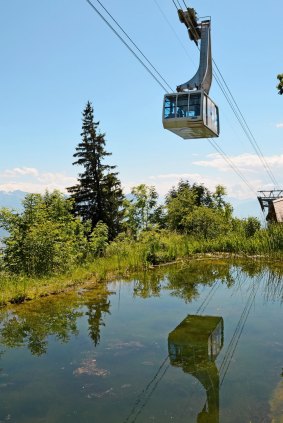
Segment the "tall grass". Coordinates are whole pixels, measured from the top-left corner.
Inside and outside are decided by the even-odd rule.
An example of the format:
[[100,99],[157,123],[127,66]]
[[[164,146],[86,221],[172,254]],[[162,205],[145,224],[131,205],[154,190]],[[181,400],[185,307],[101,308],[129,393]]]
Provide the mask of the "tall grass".
[[127,239],[116,239],[108,246],[103,257],[96,258],[79,267],[74,268],[63,274],[39,278],[29,278],[24,275],[13,275],[4,271],[0,272],[0,305],[9,302],[18,302],[62,291],[81,284],[96,284],[114,278],[128,276],[132,273],[141,270],[148,269],[153,266],[178,260],[192,258],[197,254],[214,254],[219,253],[256,256],[261,255],[274,258],[282,257],[283,247],[283,225],[273,225],[266,229],[257,230],[253,236],[247,237],[244,233],[232,232],[214,239],[206,240],[178,234],[174,232],[164,231],[144,232],[138,241]]

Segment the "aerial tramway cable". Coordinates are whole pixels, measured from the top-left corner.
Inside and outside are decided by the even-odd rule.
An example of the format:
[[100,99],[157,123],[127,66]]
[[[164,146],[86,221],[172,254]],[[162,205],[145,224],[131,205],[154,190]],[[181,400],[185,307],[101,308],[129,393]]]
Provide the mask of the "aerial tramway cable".
[[[212,60],[219,75],[217,77],[216,72],[212,72],[222,92],[233,112],[247,138],[259,159],[273,184],[278,186],[278,183],[269,166],[265,159],[256,139],[255,138],[235,99],[219,68],[216,63],[214,59]],[[192,26],[192,23],[186,15],[184,15],[185,20],[189,26]],[[178,8],[174,0],[172,1],[178,11]],[[220,83],[219,77],[223,81],[224,85]],[[225,91],[225,86],[227,91]],[[187,7],[185,3],[184,1],[185,6]]]
[[[233,95],[222,74],[214,59],[212,59],[213,63],[229,94],[235,106],[238,113],[234,112],[236,116],[239,114],[239,119],[237,118],[238,121],[240,119],[242,123],[238,122],[241,124],[242,128],[246,134],[256,153],[260,159],[264,166],[270,178],[274,184],[274,185],[278,185],[278,183],[268,164],[265,159],[258,143],[253,134],[236,101]],[[231,104],[230,107],[232,108]]]
[[[224,373],[220,383],[222,384],[225,377],[246,322],[252,305],[255,299],[256,291],[249,296],[246,304],[222,362],[221,369]],[[168,358],[167,355],[154,376],[141,393],[139,398],[136,402],[125,422],[129,422],[129,418],[133,417],[133,423],[137,418],[164,376],[169,366],[164,367]],[[168,93],[167,89],[158,78],[135,52],[123,38],[93,4],[90,0],[85,0],[115,34],[153,78],[164,91]],[[154,71],[170,90],[173,91],[171,87],[152,64],[118,23],[102,4],[97,0],[100,5],[111,18],[127,38],[152,68]],[[216,143],[213,139],[208,140],[212,146],[225,160],[233,170],[242,180],[246,184],[248,188],[254,192],[254,190],[249,183],[232,161]],[[260,153],[260,150],[230,90],[216,64],[215,65],[218,71],[241,117],[245,127],[252,137]],[[210,292],[199,308],[197,312],[204,311],[214,294],[217,287],[215,284],[213,287],[214,292]],[[225,97],[236,116],[234,109],[228,100],[226,94]],[[177,10],[178,9],[175,0],[172,0]],[[276,182],[270,170],[270,177]],[[222,86],[218,83],[223,93],[225,91]],[[268,165],[264,168],[268,169]],[[262,159],[264,159],[261,152]],[[177,0],[180,7],[179,1]]]
[[120,40],[135,57],[140,63],[155,80],[161,87],[165,92],[168,92],[167,88],[163,85],[149,68],[142,60],[122,37],[107,20],[94,5],[90,0],[86,0],[86,1],[90,6],[101,18],[106,24],[115,34]]
[[174,90],[172,88],[162,76],[159,72],[154,66],[151,61],[147,58],[137,45],[132,39],[121,26],[113,16],[105,7],[101,2],[100,0],[96,0],[108,15],[118,27],[122,32],[128,39],[141,55],[147,62],[161,79],[169,89],[170,91]]
[[[147,71],[165,92],[168,92],[167,88],[164,85],[153,72],[149,68],[133,49],[129,45],[102,14],[94,5],[90,0],[85,0],[90,6],[99,16],[114,33],[127,48]],[[99,0],[96,1],[102,6],[105,11],[111,18],[126,37],[130,40],[132,44],[157,74],[172,92],[172,88],[170,86],[137,46],[132,39],[121,26],[101,3]],[[233,170],[242,180],[247,186],[250,189],[255,193],[255,192],[250,185],[246,179],[237,168],[229,158],[225,154],[216,143],[210,142],[213,147],[224,159]],[[172,0],[175,6],[178,10],[175,0]]]
[[208,139],[208,140],[212,146],[223,158],[226,162],[240,178],[252,192],[254,195],[256,192],[257,191],[253,188],[245,177],[234,164],[230,158],[224,152],[221,147],[217,144],[215,140],[211,138]]

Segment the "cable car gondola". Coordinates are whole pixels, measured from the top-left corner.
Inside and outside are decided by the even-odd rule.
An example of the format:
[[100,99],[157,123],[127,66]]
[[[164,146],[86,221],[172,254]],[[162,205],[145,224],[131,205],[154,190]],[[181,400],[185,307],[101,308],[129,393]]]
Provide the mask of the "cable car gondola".
[[163,127],[173,132],[184,139],[192,139],[218,137],[220,129],[219,124],[219,111],[217,106],[208,95],[212,80],[212,60],[211,53],[210,20],[205,20],[198,23],[196,19],[196,13],[194,9],[189,8],[184,13],[181,9],[178,12],[180,20],[187,26],[190,38],[197,44],[201,39],[200,58],[200,62],[198,70],[193,78],[184,84],[177,87],[177,93],[165,94],[163,105],[163,115],[162,117]]
[[163,117],[163,127],[186,139],[219,137],[219,117],[218,108],[216,105],[205,92],[204,90],[196,90],[187,92],[168,94],[164,96]]

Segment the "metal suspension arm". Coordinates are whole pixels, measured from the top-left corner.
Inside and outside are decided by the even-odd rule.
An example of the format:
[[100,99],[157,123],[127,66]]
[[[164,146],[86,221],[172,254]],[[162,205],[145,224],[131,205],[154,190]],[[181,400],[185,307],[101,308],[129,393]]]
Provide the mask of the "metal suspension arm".
[[211,40],[210,29],[211,25],[210,20],[202,21],[199,25],[196,21],[196,17],[194,9],[188,9],[188,12],[179,11],[179,16],[181,21],[187,26],[189,33],[190,38],[197,44],[198,40],[201,39],[200,56],[200,60],[199,67],[194,77],[185,83],[178,86],[176,91],[180,92],[188,90],[199,89],[203,89],[208,95],[212,81],[212,67],[211,44]]

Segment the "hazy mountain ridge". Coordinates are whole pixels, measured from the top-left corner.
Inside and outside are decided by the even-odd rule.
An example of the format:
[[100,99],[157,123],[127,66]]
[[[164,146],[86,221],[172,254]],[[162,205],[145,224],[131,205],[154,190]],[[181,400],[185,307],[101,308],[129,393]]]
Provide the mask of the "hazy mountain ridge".
[[[0,208],[3,207],[15,210],[20,211],[22,207],[22,201],[27,193],[19,190],[15,190],[17,191],[12,191],[8,192],[4,191],[0,191]],[[0,228],[0,238],[7,235],[7,232]]]
[[0,208],[3,207],[12,208],[10,209],[20,210],[22,206],[22,201],[26,195],[28,193],[18,190],[14,191],[7,192],[5,191],[0,191]]

